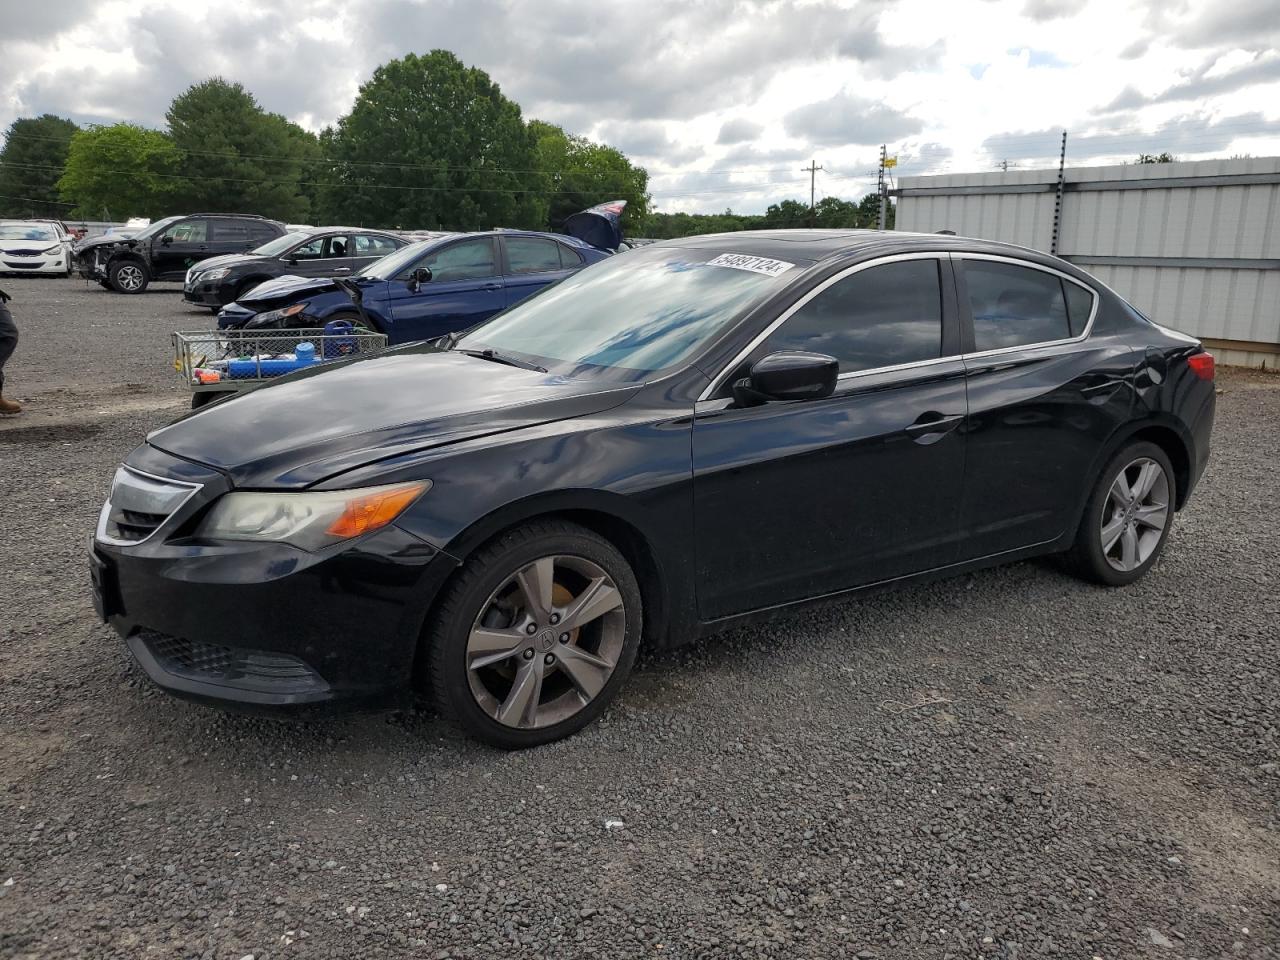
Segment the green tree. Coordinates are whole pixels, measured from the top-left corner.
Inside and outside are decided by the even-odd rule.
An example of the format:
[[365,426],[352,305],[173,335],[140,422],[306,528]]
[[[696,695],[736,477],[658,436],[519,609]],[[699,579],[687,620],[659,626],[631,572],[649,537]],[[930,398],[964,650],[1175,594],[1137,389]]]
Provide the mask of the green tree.
[[170,213],[169,205],[176,186],[180,154],[168,136],[161,132],[124,123],[79,131],[72,137],[63,174],[57,184],[62,199],[76,205],[75,213],[82,217],[120,220],[134,216],[160,217]]
[[325,209],[330,218],[361,224],[411,228],[476,229],[497,226],[546,227],[547,215],[533,133],[524,125],[519,106],[507,98],[483,70],[467,67],[449,51],[435,50],[423,56],[412,54],[381,66],[360,90],[350,114],[340,120],[329,141],[331,172],[327,179],[338,185],[324,189]]
[[185,176],[175,200],[183,210],[252,213],[292,222],[308,220],[312,212],[311,183],[320,154],[316,137],[279,115],[265,112],[244,86],[215,77],[192,86],[173,100],[166,115],[170,135],[182,156],[182,172]]
[[16,119],[7,129],[4,147],[0,151],[0,217],[59,217],[67,211],[66,206],[58,202],[57,182],[63,173],[71,138],[80,129],[73,121],[45,113],[41,117]]
[[617,149],[566,133],[561,127],[534,119],[528,125],[536,144],[537,165],[543,176],[550,226],[558,227],[573,213],[608,200],[621,199],[628,202],[622,220],[624,232],[629,233],[647,217],[650,198],[647,191],[648,173],[644,168],[635,166]]
[[1136,162],[1140,164],[1171,163],[1176,161],[1176,157],[1167,152],[1163,152],[1158,155],[1144,154],[1140,154]]
[[[867,229],[875,229],[877,225],[880,202],[880,195],[874,192],[865,195],[858,203],[858,226]],[[885,230],[893,230],[896,222],[896,208],[894,202],[890,199],[886,199]]]

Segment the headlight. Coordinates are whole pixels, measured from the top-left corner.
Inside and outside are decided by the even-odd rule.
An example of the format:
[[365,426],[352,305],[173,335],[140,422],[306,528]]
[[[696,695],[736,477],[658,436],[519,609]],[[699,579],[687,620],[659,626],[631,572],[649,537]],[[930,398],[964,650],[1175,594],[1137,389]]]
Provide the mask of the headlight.
[[226,277],[230,272],[230,268],[217,268],[210,270],[196,274],[201,281],[213,281],[220,280]]
[[432,486],[430,480],[411,483],[327,492],[281,493],[233,492],[221,498],[199,528],[197,536],[210,539],[264,541],[287,543],[304,550],[312,551],[383,528]]
[[42,254],[47,255],[61,252],[62,248],[62,244],[56,244],[42,251]]
[[245,323],[245,327],[249,329],[269,326],[299,314],[309,305],[306,301],[280,309],[257,314]]

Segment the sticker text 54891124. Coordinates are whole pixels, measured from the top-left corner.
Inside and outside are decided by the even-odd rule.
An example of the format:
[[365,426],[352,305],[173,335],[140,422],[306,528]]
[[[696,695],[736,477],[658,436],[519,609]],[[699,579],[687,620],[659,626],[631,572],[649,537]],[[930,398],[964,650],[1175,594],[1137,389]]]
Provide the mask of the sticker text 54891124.
[[795,265],[785,261],[745,254],[725,253],[707,261],[708,264],[753,272],[770,276],[777,276]]

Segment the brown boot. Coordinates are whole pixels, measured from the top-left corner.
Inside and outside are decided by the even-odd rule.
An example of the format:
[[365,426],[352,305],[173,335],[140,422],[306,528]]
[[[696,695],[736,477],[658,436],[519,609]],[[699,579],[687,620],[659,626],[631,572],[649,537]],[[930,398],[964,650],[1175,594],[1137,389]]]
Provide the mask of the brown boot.
[[15,401],[7,400],[0,396],[0,417],[9,417],[18,415],[22,413],[22,405]]

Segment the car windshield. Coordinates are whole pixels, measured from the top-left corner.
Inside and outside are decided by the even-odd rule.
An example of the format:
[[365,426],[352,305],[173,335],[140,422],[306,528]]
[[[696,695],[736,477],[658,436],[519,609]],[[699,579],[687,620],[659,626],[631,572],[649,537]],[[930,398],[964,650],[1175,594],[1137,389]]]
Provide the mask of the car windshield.
[[168,226],[181,219],[181,216],[171,216],[155,222],[141,231],[133,235],[133,239],[146,239],[155,235]]
[[254,255],[273,257],[281,254],[288,250],[294,245],[307,239],[312,234],[304,231],[296,231],[284,235],[268,242],[251,251]]
[[492,350],[525,358],[564,376],[603,374],[625,380],[638,380],[682,362],[748,308],[764,299],[781,283],[798,273],[800,266],[741,254],[719,254],[703,249],[664,245],[616,256],[585,269],[538,296],[508,310],[460,338],[455,349]]
[[425,252],[435,244],[440,242],[438,238],[410,244],[368,265],[357,273],[357,275],[380,280],[391,280],[406,270]]
[[35,224],[11,223],[9,224],[0,224],[0,240],[17,240],[48,241],[57,240],[57,235],[51,227]]

